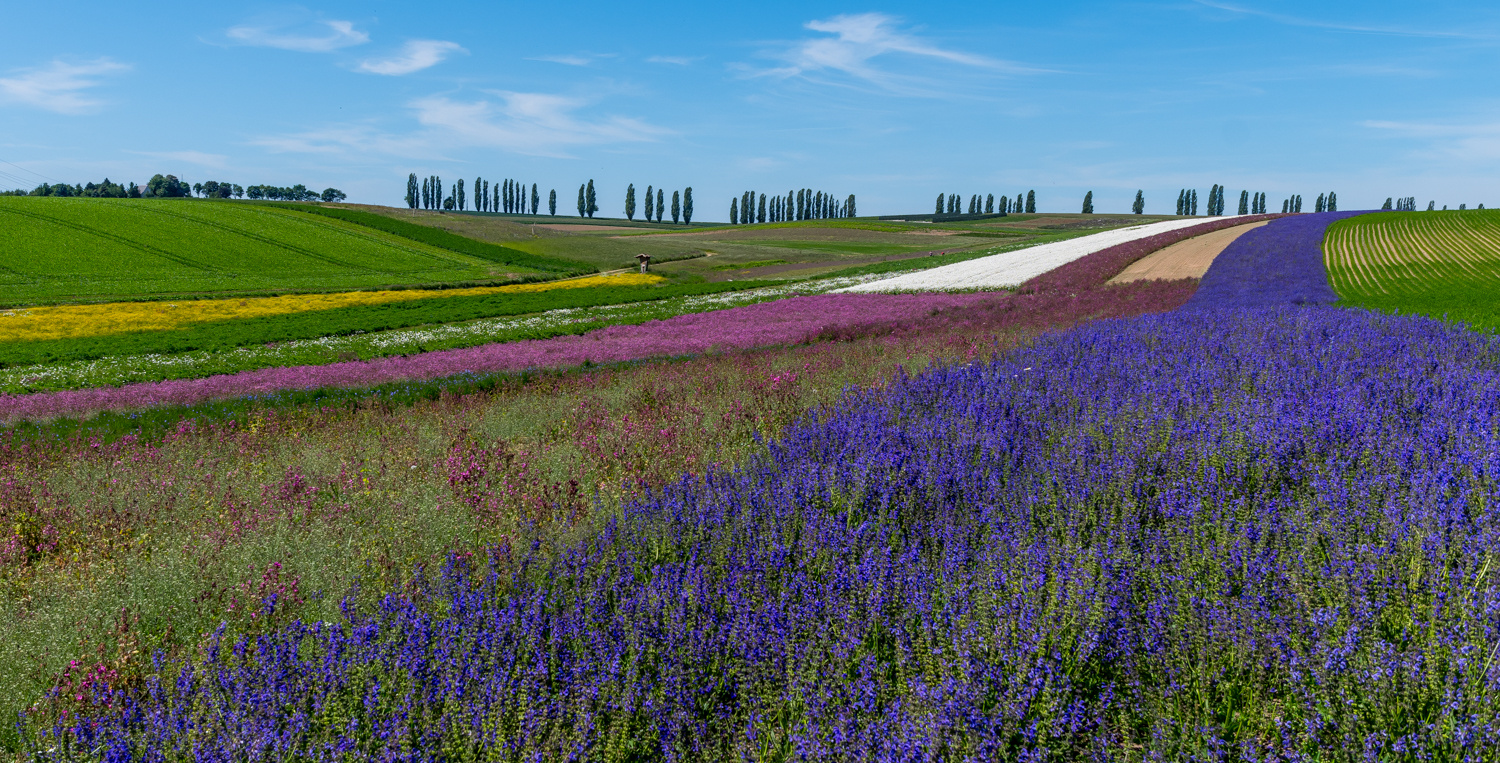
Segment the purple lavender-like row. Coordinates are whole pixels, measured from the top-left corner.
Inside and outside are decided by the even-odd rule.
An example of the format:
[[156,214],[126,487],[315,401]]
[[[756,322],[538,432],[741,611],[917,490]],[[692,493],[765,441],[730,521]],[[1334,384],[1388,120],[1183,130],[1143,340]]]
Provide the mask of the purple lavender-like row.
[[937,370],[858,394],[796,426],[762,458],[733,471],[680,482],[630,506],[583,542],[498,550],[492,564],[453,564],[369,611],[350,606],[337,623],[296,625],[245,641],[222,641],[192,665],[163,665],[145,692],[94,698],[88,720],[65,723],[54,732],[108,760],[1235,760],[1483,760],[1499,746],[1500,636],[1500,440],[1500,342],[1422,319],[1292,307],[1195,311],[1091,324],[992,362]]
[[1291,304],[1308,305],[1331,305],[1339,300],[1328,281],[1322,246],[1326,228],[1335,221],[1362,214],[1356,211],[1292,215],[1246,233],[1235,240],[1217,257],[1202,279],[1199,289],[1189,303],[1188,308],[1217,307],[1261,307]]

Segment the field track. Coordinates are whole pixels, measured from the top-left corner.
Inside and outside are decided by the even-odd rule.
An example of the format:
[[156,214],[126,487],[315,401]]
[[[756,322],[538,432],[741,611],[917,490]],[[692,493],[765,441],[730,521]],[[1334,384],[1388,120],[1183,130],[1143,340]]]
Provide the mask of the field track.
[[1008,288],[1020,285],[1030,279],[1091,254],[1113,246],[1226,218],[1193,217],[1122,228],[999,254],[873,282],[844,290],[850,292],[935,291]]
[[1269,220],[1215,231],[1171,245],[1133,263],[1108,282],[1114,284],[1145,280],[1201,279],[1216,257],[1236,239],[1253,229],[1266,225]]
[[1324,248],[1329,277],[1334,289],[1345,298],[1418,295],[1445,290],[1450,284],[1461,283],[1470,288],[1500,288],[1500,213],[1481,211],[1460,212],[1419,212],[1371,214],[1330,227]]

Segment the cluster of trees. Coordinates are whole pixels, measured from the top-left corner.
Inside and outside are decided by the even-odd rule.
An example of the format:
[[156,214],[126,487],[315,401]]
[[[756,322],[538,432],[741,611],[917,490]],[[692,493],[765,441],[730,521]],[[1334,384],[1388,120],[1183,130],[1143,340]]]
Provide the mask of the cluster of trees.
[[[1394,201],[1394,211],[1415,211],[1417,202],[1415,197],[1404,197]],[[1381,208],[1384,211],[1393,211],[1393,199],[1388,197]],[[1432,210],[1435,202],[1429,204],[1429,210]]]
[[[1337,197],[1335,192],[1330,192],[1326,194],[1320,194],[1316,201],[1315,212],[1332,212],[1337,211]],[[1299,207],[1298,211],[1300,211],[1300,202]]]
[[1302,210],[1302,197],[1299,195],[1295,195],[1283,201],[1282,213],[1300,213]]
[[802,189],[788,192],[785,196],[769,196],[748,190],[730,202],[730,224],[743,224],[857,217],[856,198],[853,193],[840,201],[827,192]]
[[1247,191],[1242,191],[1240,198],[1238,210],[1238,214],[1242,215],[1253,214],[1264,214],[1266,211],[1266,194],[1259,192],[1252,195]]
[[[996,214],[1005,215],[1013,213],[1035,213],[1035,190],[1023,194],[1018,194],[1013,200],[1007,196],[997,198],[991,193],[982,198],[977,194],[971,195],[967,207],[967,214]],[[965,214],[962,198],[959,194],[941,194],[937,196],[934,215],[950,215]]]
[[90,182],[85,185],[43,184],[30,191],[11,191],[10,195],[101,198],[182,198],[196,195],[204,198],[221,199],[240,198],[330,202],[343,201],[347,196],[338,189],[329,187],[318,193],[300,184],[290,187],[259,185],[247,187],[223,181],[211,181],[191,184],[172,175],[155,174],[144,187],[132,183],[122,185],[106,179],[99,183]]
[[[665,190],[648,185],[644,195],[642,208],[645,221],[653,221],[653,214],[656,222],[661,223],[666,210]],[[692,190],[689,186],[681,192],[674,190],[671,201],[671,215],[675,224],[686,219],[690,224],[692,212]],[[625,211],[627,219],[633,220],[637,206],[635,189],[632,183],[627,188],[625,200]]]
[[1182,189],[1179,194],[1175,214],[1179,216],[1193,216],[1197,215],[1198,205],[1198,199],[1196,189]]
[[134,182],[126,185],[115,184],[106,177],[100,184],[90,182],[84,185],[52,184],[40,184],[29,192],[21,189],[7,192],[5,195],[30,196],[116,198],[142,198],[142,191]]

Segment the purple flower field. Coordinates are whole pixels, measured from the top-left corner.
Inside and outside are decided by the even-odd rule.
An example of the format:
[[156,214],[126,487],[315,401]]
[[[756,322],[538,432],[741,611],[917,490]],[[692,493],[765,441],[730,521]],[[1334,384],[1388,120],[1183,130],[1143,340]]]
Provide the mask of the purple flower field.
[[392,382],[433,379],[467,373],[492,373],[575,366],[587,362],[604,363],[794,343],[820,333],[873,322],[901,323],[919,319],[939,310],[983,302],[994,297],[984,294],[824,295],[793,298],[713,312],[685,315],[644,324],[613,326],[583,335],[515,342],[327,365],[273,368],[230,375],[28,395],[0,395],[0,418],[35,418],[162,405],[190,405],[201,401],[317,387],[363,387]]
[[1248,232],[1231,243],[1211,265],[1190,303],[1189,307],[1260,307],[1290,304],[1331,305],[1339,300],[1328,281],[1322,248],[1326,227],[1336,221],[1363,213],[1359,212],[1333,212],[1295,215],[1278,220],[1269,225]]
[[295,625],[251,640],[216,644],[198,664],[162,667],[144,694],[97,698],[93,719],[57,731],[110,760],[394,759],[887,760],[1417,760],[1480,760],[1500,742],[1496,703],[1500,592],[1493,563],[1500,527],[1489,507],[1500,499],[1498,342],[1429,321],[1327,309],[1191,311],[1088,325],[991,363],[942,369],[849,397],[835,409],[797,426],[761,460],[656,492],[576,545],[497,549],[491,562],[454,562],[372,609],[347,608],[342,622]]

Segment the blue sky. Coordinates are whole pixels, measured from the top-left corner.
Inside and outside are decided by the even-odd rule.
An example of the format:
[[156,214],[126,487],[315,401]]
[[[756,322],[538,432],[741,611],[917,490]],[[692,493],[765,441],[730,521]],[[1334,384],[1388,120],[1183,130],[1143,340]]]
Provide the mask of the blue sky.
[[928,211],[938,192],[1011,194],[1034,188],[1044,211],[1076,211],[1085,191],[1093,190],[1098,211],[1126,212],[1137,188],[1146,190],[1148,211],[1170,212],[1181,187],[1228,186],[1232,211],[1239,189],[1267,192],[1275,208],[1286,195],[1338,191],[1342,209],[1378,206],[1387,196],[1415,195],[1420,203],[1500,205],[1500,95],[1493,83],[1500,43],[1500,7],[1454,2],[1139,2],[843,3],[762,1],[755,3],[231,3],[11,3],[0,26],[0,188],[102,179],[142,182],[158,171],[197,181],[340,187],[356,202],[400,205],[406,174],[519,179],[559,190],[560,211],[571,209],[578,184],[593,177],[601,191],[601,215],[621,215],[625,185],[694,186],[699,218],[721,219],[741,189],[774,193],[804,187],[857,195],[862,215]]

